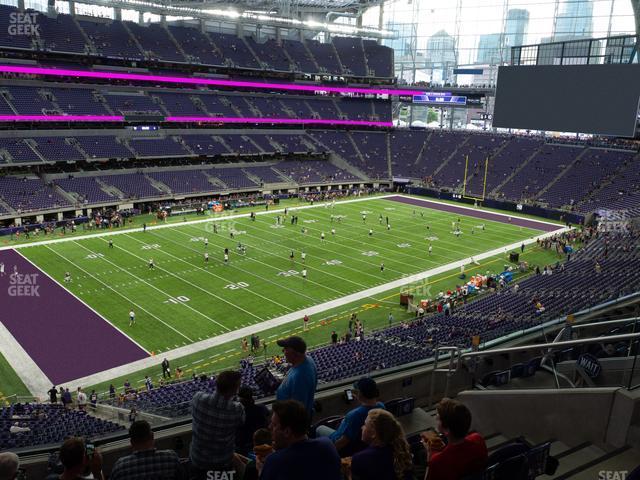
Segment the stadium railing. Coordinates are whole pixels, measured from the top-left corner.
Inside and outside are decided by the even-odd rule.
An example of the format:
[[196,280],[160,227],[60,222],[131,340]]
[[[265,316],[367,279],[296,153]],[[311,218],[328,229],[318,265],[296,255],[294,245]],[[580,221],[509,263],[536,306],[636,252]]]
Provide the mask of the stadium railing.
[[[436,357],[432,366],[432,375],[430,381],[430,406],[436,402],[439,395],[434,395],[437,374],[445,374],[447,379],[445,383],[444,396],[450,395],[449,388],[450,381],[458,375],[471,376],[472,387],[487,389],[509,388],[512,380],[519,379],[518,388],[568,388],[619,387],[630,391],[640,386],[640,364],[637,357],[640,352],[640,334],[637,329],[640,324],[637,317],[630,323],[633,333],[628,333],[600,336],[576,340],[555,341],[547,343],[523,345],[482,351],[470,351],[464,352],[454,347],[447,349],[444,355]],[[552,383],[547,381],[523,380],[534,376],[540,371],[551,375]],[[443,358],[447,363],[441,367],[440,362]],[[608,344],[614,347],[607,349]],[[629,325],[628,318],[625,324]]]

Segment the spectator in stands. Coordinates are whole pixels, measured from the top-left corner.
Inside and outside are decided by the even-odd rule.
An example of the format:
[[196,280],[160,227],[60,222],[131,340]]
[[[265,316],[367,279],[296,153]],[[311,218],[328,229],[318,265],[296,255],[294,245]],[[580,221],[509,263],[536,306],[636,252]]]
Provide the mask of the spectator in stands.
[[368,413],[362,429],[362,440],[369,445],[366,449],[353,455],[351,463],[351,475],[354,480],[409,480],[413,478],[412,471],[412,456],[402,427],[392,414],[383,409],[372,409]]
[[32,431],[31,430],[30,426],[29,428],[26,423],[23,423],[23,427],[19,422],[15,422],[9,429],[10,434],[15,434],[28,432]]
[[178,480],[184,478],[182,465],[176,452],[172,450],[157,450],[154,445],[154,436],[150,425],[147,421],[141,420],[133,423],[129,429],[130,442],[133,454],[119,458],[114,465],[109,478],[115,480],[141,480],[149,478],[161,480]]
[[92,410],[94,410],[95,411],[97,407],[98,395],[94,389],[91,393],[89,397],[89,399],[91,406]]
[[237,451],[243,455],[246,455],[252,447],[253,435],[257,430],[267,427],[268,423],[269,412],[266,406],[262,405],[256,405],[253,396],[253,390],[249,387],[244,386],[239,389],[238,398],[244,408],[245,416],[245,421],[238,431],[236,438],[236,443]]
[[0,480],[13,480],[17,477],[19,466],[19,457],[15,453],[11,452],[4,452],[0,454]]
[[58,391],[55,385],[47,392],[49,395],[50,399],[50,403],[53,404],[57,403],[57,397]]
[[437,415],[437,430],[447,438],[447,444],[441,451],[432,451],[429,442],[423,442],[427,453],[428,467],[425,480],[459,480],[469,475],[480,473],[486,467],[488,455],[484,439],[477,433],[468,434],[471,424],[471,413],[466,406],[452,399],[443,398],[436,407]]
[[66,388],[62,394],[61,400],[65,408],[71,408],[72,404],[72,398],[68,388]]
[[273,412],[270,426],[276,451],[266,458],[261,474],[260,480],[340,480],[341,476],[339,455],[331,442],[327,438],[308,439],[306,433],[309,427],[309,418],[308,411],[302,403],[294,400],[276,401],[272,407]]
[[362,428],[369,412],[374,408],[381,409],[385,408],[383,403],[378,401],[379,395],[379,391],[376,383],[374,379],[365,376],[353,384],[360,405],[347,413],[336,431],[324,425],[317,427],[316,436],[328,436],[334,444],[341,457],[348,457],[359,451],[364,449],[366,445],[362,441],[361,436]]
[[306,342],[298,335],[277,341],[277,345],[282,347],[287,362],[291,364],[291,368],[288,372],[286,377],[277,390],[276,395],[277,400],[286,400],[291,399],[300,401],[305,407],[311,419],[313,412],[314,395],[317,385],[317,374],[315,362],[310,357],[306,356]]
[[86,410],[87,402],[87,394],[82,391],[81,387],[78,387],[77,392],[77,405],[79,410],[84,411]]
[[165,358],[164,358],[161,365],[162,367],[162,372],[163,378],[171,377],[170,365],[169,361]]
[[217,376],[216,383],[216,391],[212,394],[200,391],[195,394],[192,401],[193,430],[190,451],[190,458],[192,469],[192,478],[207,478],[207,472],[215,471],[226,472],[234,469],[233,465],[236,431],[243,425],[245,418],[244,409],[242,405],[234,399],[240,387],[241,373],[234,371],[224,371]]
[[102,458],[100,452],[96,449],[88,450],[84,440],[78,437],[71,437],[64,441],[59,452],[59,459],[64,469],[61,475],[51,474],[45,480],[72,480],[86,478],[89,473],[92,474],[94,479],[101,480],[105,478],[102,471]]
[[242,479],[245,480],[258,480],[259,476],[259,471],[261,471],[267,456],[273,453],[272,439],[271,432],[268,428],[259,428],[253,435],[253,451],[249,453],[249,458],[238,455],[238,459],[246,465]]

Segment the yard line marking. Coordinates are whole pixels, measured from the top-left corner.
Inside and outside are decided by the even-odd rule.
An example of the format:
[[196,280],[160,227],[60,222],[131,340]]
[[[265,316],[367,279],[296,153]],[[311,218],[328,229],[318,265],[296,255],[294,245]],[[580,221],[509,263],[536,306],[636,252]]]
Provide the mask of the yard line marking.
[[[242,328],[183,347],[164,353],[167,359],[174,360],[240,339],[254,333],[258,333],[294,322],[299,322],[304,314],[315,315],[367,298],[374,298],[381,293],[399,288],[447,272],[459,269],[460,265],[469,263],[470,258],[465,258],[424,271],[355,293],[342,297],[338,300],[327,301],[309,308],[294,312],[263,322],[258,327],[252,326]],[[81,384],[96,384],[110,381],[114,378],[135,373],[143,369],[157,366],[157,359],[153,357],[149,358],[118,367],[93,374],[87,377],[69,382],[71,386]],[[533,238],[524,241],[525,245],[535,244],[537,239],[548,238],[571,229],[561,226],[558,230],[547,232]],[[503,247],[477,254],[474,258],[479,261],[499,255],[504,255]],[[507,246],[507,248],[518,248],[522,242],[518,242]]]
[[[308,298],[310,300],[315,300],[314,298],[301,292],[301,291],[293,289],[268,279],[262,276],[235,266],[238,261],[234,259],[234,261],[229,263],[227,266],[258,278],[263,281],[267,282],[277,287],[285,289],[295,295]],[[241,260],[252,261],[261,264],[273,269],[282,270],[279,268],[263,262],[258,258],[272,258],[274,255],[268,253],[264,255],[247,257]],[[188,233],[177,231],[177,233],[191,237]],[[252,245],[248,245],[252,248],[254,248],[258,251],[266,252]],[[210,243],[220,246],[215,240],[214,236],[214,241]],[[313,282],[307,278],[308,282],[316,284],[318,282]],[[216,264],[220,264],[220,260],[216,260]],[[196,232],[201,233],[201,230],[197,229]],[[323,288],[327,288],[322,285],[320,284]],[[159,237],[163,239],[167,237]]]
[[[307,254],[310,259],[315,258],[319,259],[322,261],[328,261],[333,259],[337,256],[342,257],[346,257],[348,262],[356,262],[363,263],[372,267],[377,267],[380,265],[355,256],[348,256],[321,247],[317,245],[312,245],[309,247],[328,253],[331,258],[325,258],[321,256]],[[266,234],[276,237],[278,240],[282,240],[282,236],[276,232],[268,231],[260,229],[260,236],[247,233],[248,236],[277,245],[282,247],[281,242],[276,242],[265,239],[263,235]],[[359,274],[375,277],[375,275],[348,266],[347,264],[343,263],[340,267],[355,271],[358,271]],[[325,242],[328,244],[337,244],[337,242],[332,242],[328,241],[329,236],[325,236]],[[400,274],[401,272],[391,268],[387,268],[388,271],[394,272]],[[347,247],[356,250],[359,254],[361,252],[360,248],[351,247]],[[261,224],[267,225],[269,223],[261,220],[258,222]],[[257,229],[259,228],[248,223],[248,228],[252,227]],[[318,233],[322,231],[321,229],[317,229]],[[332,273],[322,271],[330,275]],[[296,241],[302,243],[301,239]],[[340,244],[341,248],[345,246]],[[304,238],[312,238],[310,237],[301,237]],[[399,264],[403,262],[395,262]]]
[[[471,215],[466,215],[464,228],[466,229],[469,221],[476,222],[491,223],[491,229],[478,232],[480,238],[486,237],[496,241],[505,239],[510,243],[519,239],[522,235],[516,235],[511,233],[517,225],[507,224],[494,220],[478,218]],[[454,218],[465,216],[465,214],[455,213],[442,211],[432,206],[431,207],[424,205],[417,208],[426,208],[436,212],[436,220],[425,219],[420,220],[432,226],[436,225],[446,229],[452,215]],[[405,235],[410,235],[418,241],[424,241],[422,234],[416,231],[416,223],[410,223],[408,227],[399,227],[392,230],[406,231]],[[456,241],[446,241],[441,238],[439,243],[465,248],[471,251],[471,247],[461,245],[457,245]],[[403,210],[409,211],[413,205],[401,204]],[[533,230],[532,235],[537,234],[538,229],[527,227],[520,227],[529,230]],[[407,222],[406,218],[401,217],[399,225],[403,225]],[[420,230],[424,229],[424,225],[419,225]],[[352,206],[345,206],[348,211]],[[356,224],[362,226],[361,222]]]
[[[215,298],[255,318],[260,319],[260,317],[249,311],[207,290],[186,279],[179,276],[168,270],[155,266],[160,270],[170,275]],[[195,311],[209,319],[227,331],[231,331],[231,329],[220,323],[210,318],[196,309],[191,309]],[[130,255],[135,257],[144,262],[146,262],[146,260],[130,251],[126,250],[121,247],[117,247]],[[129,238],[139,242],[141,242],[129,235],[125,235]],[[190,307],[184,303],[183,303],[185,306]],[[182,272],[186,273],[190,270]],[[106,242],[106,239],[101,241]]]
[[[179,260],[191,265],[195,266],[195,271],[199,270],[213,276],[230,284],[236,282],[216,274],[205,268],[199,267],[168,252],[162,250],[162,252],[176,259],[175,261]],[[246,292],[255,295],[288,311],[292,311],[293,309],[271,299],[261,294],[250,289],[246,289]],[[164,240],[166,240],[176,244],[184,248],[195,251],[197,251],[189,247],[182,245],[177,242],[166,237],[151,233],[155,236]],[[131,236],[127,236],[127,237],[140,242],[140,241]],[[216,261],[217,265],[221,262]]]
[[[419,221],[431,225],[436,225],[446,227],[451,222],[451,218],[466,217],[464,228],[468,228],[469,223],[472,222],[472,229],[478,222],[492,224],[489,230],[483,231],[482,235],[492,238],[496,237],[501,239],[504,235],[515,240],[520,237],[510,233],[514,227],[518,227],[518,225],[509,224],[491,219],[478,218],[470,214],[460,213],[456,213],[440,210],[437,207],[424,205],[416,207],[428,209],[436,214],[426,218],[420,217]],[[402,212],[400,217],[395,217],[394,221],[399,219],[400,225],[405,225],[409,217],[407,212],[412,209],[415,205],[404,204],[400,203]],[[400,229],[403,231],[409,228],[409,233],[415,232],[416,222],[409,222],[408,227],[401,226]],[[543,230],[530,227],[519,227],[521,232],[523,228],[528,230],[539,231]],[[353,211],[352,206],[345,206],[346,211]],[[495,231],[502,232],[502,234],[494,235]],[[398,229],[392,227],[392,231]],[[384,223],[382,227],[387,228]]]
[[[104,232],[73,237],[69,237],[26,243],[28,244],[1,246],[0,250],[9,249],[29,248],[35,246],[67,242],[72,242],[80,240],[134,233],[135,232],[143,232],[143,227],[137,227],[133,228],[125,228],[121,230]],[[167,228],[176,228],[187,225],[193,225],[212,222],[220,222],[244,218],[248,218],[249,214],[232,214],[204,219],[192,220],[185,222],[178,222],[156,225],[148,225],[146,228],[147,232]],[[264,211],[254,211],[257,216],[283,213],[285,208],[289,211],[294,211],[318,208],[322,207],[322,204],[308,205],[289,207],[284,207],[280,209]],[[353,203],[368,201],[374,198],[383,198],[397,196],[397,194],[385,194],[353,199],[339,200],[336,204]],[[513,219],[517,217],[512,215]]]
[[[327,289],[340,294],[344,293],[327,286],[314,281],[307,278],[306,282],[316,285],[322,288]],[[273,270],[281,271],[285,267],[280,268],[261,261],[253,257],[252,260],[265,266]],[[287,287],[282,286],[293,292],[297,295],[305,297],[315,301],[316,299],[298,291],[292,290]],[[259,251],[265,252],[265,251],[253,245],[249,245]],[[185,235],[189,235],[183,232],[179,232]],[[279,258],[280,257],[272,256],[275,258]],[[275,243],[274,241],[269,243]],[[275,284],[280,285],[281,284]]]
[[[170,271],[157,266],[156,267],[160,270],[167,273],[181,281],[190,285],[195,288],[204,292],[209,295],[242,311],[256,318],[260,318],[258,316],[222,298],[179,276]],[[180,304],[200,315],[228,331],[231,331],[231,329],[218,322],[207,315],[192,307],[184,302],[180,302]],[[114,247],[117,248],[145,263],[148,261],[130,251],[118,246]],[[162,292],[161,290],[129,272],[128,273],[143,282]],[[105,257],[100,259],[112,263]],[[108,242],[105,239],[100,239],[104,242]]]
[[[157,291],[168,297],[173,297],[165,291],[155,286],[130,272],[116,264],[112,262],[106,257],[101,257],[100,260],[104,261],[112,265],[125,272],[129,275],[135,278]],[[180,302],[179,304],[205,318],[211,322],[216,324],[224,328],[228,331],[231,331],[223,325],[196,309],[184,302]],[[146,261],[140,257],[119,246],[114,246],[114,247],[127,253],[145,262],[146,264]],[[80,247],[88,251],[91,251],[82,245],[76,242]],[[183,337],[188,338],[184,334]],[[194,340],[188,339],[192,342]],[[107,240],[102,240],[105,242]]]
[[[375,240],[372,242],[368,242],[350,237],[349,240],[357,242],[367,248],[372,248],[375,243],[375,248],[415,260],[416,255],[387,246],[389,243],[396,244],[396,240],[387,240],[385,237],[385,231],[376,233],[374,229]],[[440,237],[438,244],[452,247],[446,251],[461,251],[465,250],[471,253],[475,252],[474,248],[466,245],[458,244]],[[420,233],[415,233],[415,228],[404,234],[410,236],[415,242],[417,248],[423,255],[426,251],[424,236]],[[436,259],[440,257],[444,260],[450,260],[451,257],[443,255],[439,252],[426,258],[421,258],[421,260],[437,265],[442,262]],[[362,229],[362,224],[357,222],[353,224],[349,224],[349,228],[355,228],[362,231],[362,236],[366,236],[369,230],[366,226]],[[430,225],[436,225],[446,229],[447,221],[429,222]],[[357,251],[359,247],[352,247],[348,245],[340,244],[342,248],[349,248]],[[409,266],[414,266],[414,263],[407,263],[396,260],[394,262]],[[327,237],[325,241],[331,244],[338,244]],[[310,227],[309,230],[314,230],[321,233],[319,228]],[[490,235],[483,231],[482,236],[488,237]],[[445,214],[436,210],[439,217]],[[312,216],[322,219],[324,218],[311,213]],[[521,236],[513,236],[513,240],[521,238]],[[398,228],[395,230],[404,231],[404,229]],[[261,219],[260,223],[265,223]],[[424,249],[419,247],[424,245]]]
[[[159,318],[144,308],[103,281],[96,278],[89,272],[84,269],[77,264],[73,262],[63,255],[54,250],[50,246],[46,245],[44,247],[65,261],[71,264],[76,268],[106,287],[107,289],[112,291],[135,306],[136,308],[154,318],[184,338],[192,342],[193,340]],[[126,337],[131,338],[120,329],[114,325],[114,327],[124,334]],[[140,346],[142,348],[149,353],[147,350]],[[86,304],[82,299],[81,301]],[[133,339],[132,341],[137,344]]]

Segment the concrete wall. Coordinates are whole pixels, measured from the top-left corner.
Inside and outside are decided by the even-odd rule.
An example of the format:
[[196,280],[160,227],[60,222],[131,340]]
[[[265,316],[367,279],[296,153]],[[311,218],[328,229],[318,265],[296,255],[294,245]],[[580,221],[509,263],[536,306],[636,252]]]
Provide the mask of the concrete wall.
[[625,445],[640,446],[640,388],[633,391],[628,391],[621,389],[616,393],[614,402],[611,409],[610,420],[606,435],[606,442],[616,447],[620,447]]
[[[537,443],[552,439],[558,439],[571,447],[587,441],[604,448],[607,438],[610,424],[619,423],[610,421],[614,405],[618,404],[616,412],[620,423],[629,418],[634,402],[627,402],[622,399],[616,388],[547,390],[511,390],[464,391],[456,397],[473,411],[474,428],[484,432],[501,432],[504,436],[511,437],[525,436]],[[620,426],[616,426],[620,438],[622,434]]]

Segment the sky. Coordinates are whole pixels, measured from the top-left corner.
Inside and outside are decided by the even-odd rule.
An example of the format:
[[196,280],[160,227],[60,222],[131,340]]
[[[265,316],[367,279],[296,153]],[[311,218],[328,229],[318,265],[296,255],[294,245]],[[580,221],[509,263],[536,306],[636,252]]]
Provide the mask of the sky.
[[[501,33],[504,22],[504,16],[509,9],[525,9],[529,11],[529,23],[524,43],[529,44],[539,43],[542,38],[550,36],[553,32],[554,16],[557,10],[563,12],[563,3],[570,2],[579,4],[586,3],[584,0],[491,0],[394,0],[385,4],[384,23],[413,23],[417,18],[418,51],[425,49],[428,37],[443,29],[452,36],[458,35],[460,54],[460,63],[472,62],[476,57],[480,34]],[[611,35],[633,33],[635,29],[631,0],[589,0],[593,5],[593,37],[605,37]],[[364,15],[364,25],[377,26],[380,7],[374,7]]]

